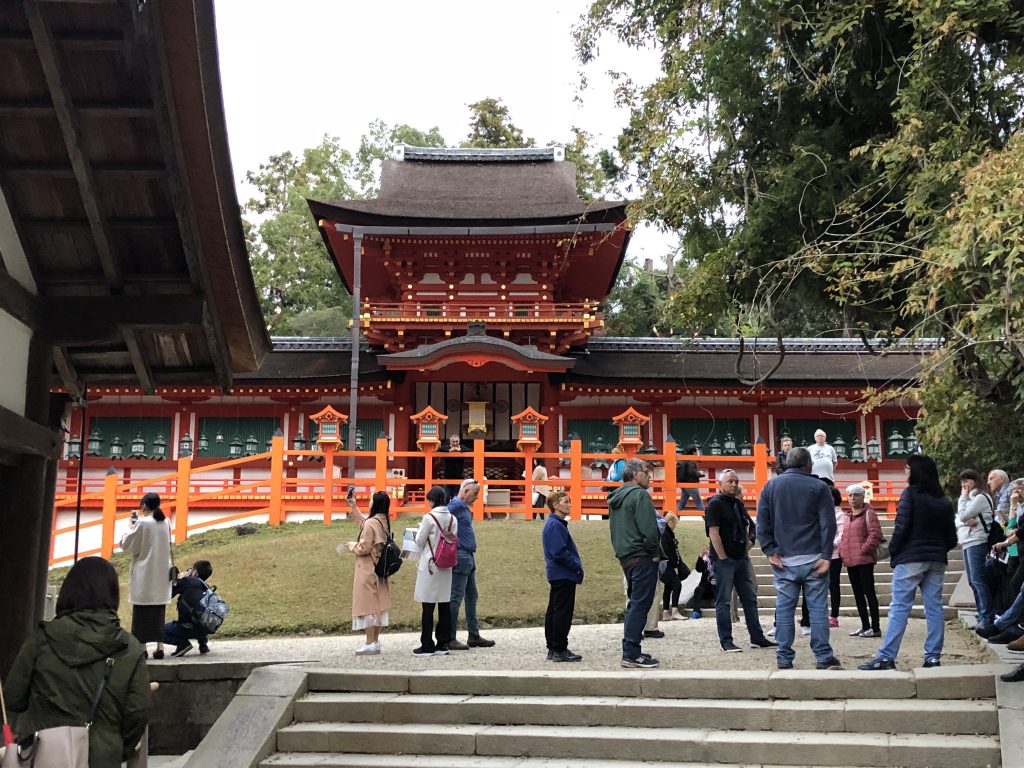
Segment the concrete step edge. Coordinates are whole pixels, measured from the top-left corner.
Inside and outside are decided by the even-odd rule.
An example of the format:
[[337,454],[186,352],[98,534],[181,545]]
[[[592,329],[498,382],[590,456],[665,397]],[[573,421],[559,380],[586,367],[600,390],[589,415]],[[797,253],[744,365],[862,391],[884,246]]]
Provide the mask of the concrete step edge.
[[[429,768],[528,768],[645,768],[650,765],[650,761],[614,760],[574,760],[542,758],[490,756],[445,756],[416,754],[400,755],[321,753],[279,753],[272,755],[261,762],[258,768],[281,768],[285,766],[327,768]],[[660,768],[707,768],[707,762],[658,762]],[[714,768],[753,768],[749,763],[716,763]],[[809,768],[805,766],[763,764],[756,768]],[[853,766],[841,766],[838,768],[857,768]]]

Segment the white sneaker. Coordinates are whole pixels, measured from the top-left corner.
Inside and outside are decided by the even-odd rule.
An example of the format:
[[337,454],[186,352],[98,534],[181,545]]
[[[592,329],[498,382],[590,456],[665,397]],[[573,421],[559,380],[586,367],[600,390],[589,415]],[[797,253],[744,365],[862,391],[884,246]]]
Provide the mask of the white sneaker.
[[381,650],[380,643],[363,644],[355,650],[355,655],[359,656],[376,655],[380,654]]
[[809,627],[801,627],[801,635],[804,636],[810,636],[811,634],[811,628]]
[[769,629],[765,632],[765,636],[768,638],[774,638],[776,634],[776,629],[777,629],[774,625],[773,627]]

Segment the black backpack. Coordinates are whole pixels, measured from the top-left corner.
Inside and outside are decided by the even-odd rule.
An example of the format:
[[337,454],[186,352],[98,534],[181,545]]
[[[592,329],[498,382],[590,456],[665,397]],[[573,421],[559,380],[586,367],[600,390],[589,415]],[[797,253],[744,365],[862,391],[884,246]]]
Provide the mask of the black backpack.
[[379,579],[385,579],[389,578],[399,571],[402,565],[402,550],[396,545],[388,520],[387,527],[387,541],[375,565],[375,572]]

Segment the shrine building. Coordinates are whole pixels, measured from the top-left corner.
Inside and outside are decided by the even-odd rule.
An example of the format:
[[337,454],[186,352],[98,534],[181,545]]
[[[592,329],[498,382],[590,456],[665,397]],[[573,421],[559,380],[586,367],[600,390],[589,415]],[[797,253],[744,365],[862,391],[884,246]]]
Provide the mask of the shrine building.
[[[89,386],[87,410],[70,406],[57,500],[75,492],[82,462],[86,489],[94,491],[111,467],[124,480],[168,473],[168,463],[188,455],[193,468],[267,451],[276,432],[295,451],[315,446],[318,428],[310,418],[328,406],[348,414],[350,382],[357,377],[356,449],[372,451],[382,437],[391,451],[411,453],[391,462],[397,475],[424,476],[412,416],[429,408],[447,418],[437,423],[441,444],[456,433],[466,442],[481,440],[487,453],[515,453],[518,434],[512,417],[530,407],[541,416],[538,451],[552,455],[565,452],[571,439],[580,439],[586,452],[609,452],[620,435],[611,418],[631,407],[648,418],[640,436],[652,453],[673,440],[679,449],[697,443],[704,454],[749,456],[760,442],[772,457],[785,433],[798,445],[812,443],[814,430],[823,428],[841,456],[836,481],[867,479],[897,488],[907,452],[913,449],[917,403],[901,400],[865,413],[860,407],[867,391],[901,386],[914,379],[927,345],[867,346],[859,339],[827,338],[778,340],[627,338],[606,337],[601,308],[626,257],[631,235],[624,201],[587,201],[577,196],[576,169],[560,147],[521,149],[440,149],[399,146],[383,166],[379,198],[355,201],[309,201],[310,210],[345,288],[359,296],[360,347],[354,351],[350,337],[276,338],[258,371],[235,376],[231,391],[192,385],[154,370],[149,392],[122,375]],[[491,480],[522,477],[522,458],[500,455],[486,459],[485,474]],[[271,471],[265,467],[224,469],[221,478],[241,482]],[[294,461],[286,470],[291,478],[323,471]],[[564,461],[551,460],[549,474],[565,473]],[[373,473],[362,461],[355,476]],[[603,462],[586,469],[600,477]]]

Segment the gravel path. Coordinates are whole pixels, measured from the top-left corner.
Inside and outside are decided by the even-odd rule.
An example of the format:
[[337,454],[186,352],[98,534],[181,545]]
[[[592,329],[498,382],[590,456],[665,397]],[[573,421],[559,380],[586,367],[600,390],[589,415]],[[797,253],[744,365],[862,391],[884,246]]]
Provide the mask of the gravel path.
[[[416,658],[410,653],[419,643],[418,633],[383,634],[383,652],[380,656],[356,657],[353,652],[363,641],[362,633],[348,635],[212,641],[209,656],[188,655],[188,661],[300,661],[320,666],[399,670],[449,669],[454,670],[534,670],[560,668],[595,670],[619,670],[622,625],[575,625],[570,634],[570,648],[585,657],[580,664],[558,665],[546,661],[543,627],[484,630],[483,635],[496,641],[495,648],[453,652],[445,657]],[[746,670],[775,668],[775,652],[751,648],[742,621],[733,635],[744,652],[727,654],[720,651],[713,617],[705,610],[706,619],[662,622],[666,638],[644,640],[643,649],[660,660],[665,670]],[[947,623],[943,660],[944,664],[992,663],[995,659],[958,620]],[[831,632],[832,647],[847,669],[871,658],[881,643],[877,639],[850,638],[847,633],[859,625],[855,618],[842,618],[840,628]],[[898,660],[898,668],[906,670],[922,663],[925,620],[911,618]],[[796,637],[796,669],[814,669],[814,660],[807,637]]]

